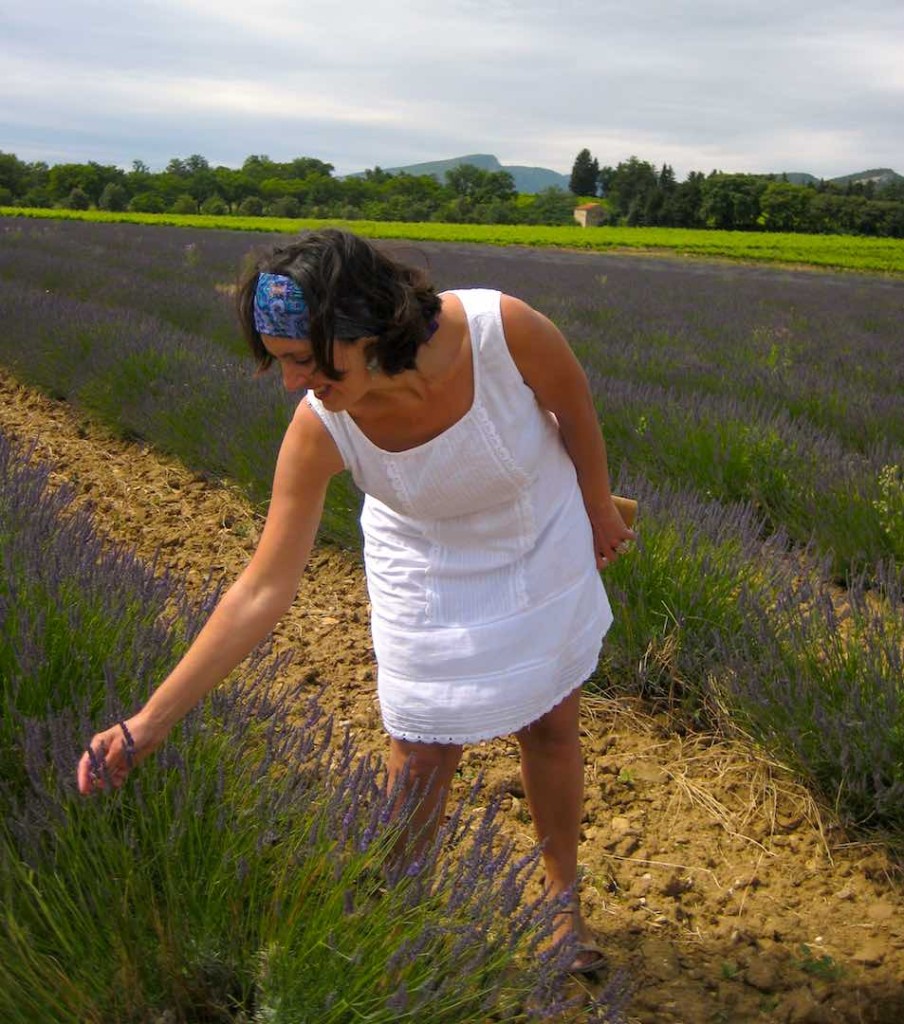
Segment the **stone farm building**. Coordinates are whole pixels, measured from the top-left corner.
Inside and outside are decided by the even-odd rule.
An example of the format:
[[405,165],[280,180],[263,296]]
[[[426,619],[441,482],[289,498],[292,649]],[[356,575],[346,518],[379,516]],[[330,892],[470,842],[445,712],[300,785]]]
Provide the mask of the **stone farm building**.
[[605,208],[600,203],[585,203],[575,207],[574,212],[574,219],[583,227],[597,226],[605,222],[607,218]]

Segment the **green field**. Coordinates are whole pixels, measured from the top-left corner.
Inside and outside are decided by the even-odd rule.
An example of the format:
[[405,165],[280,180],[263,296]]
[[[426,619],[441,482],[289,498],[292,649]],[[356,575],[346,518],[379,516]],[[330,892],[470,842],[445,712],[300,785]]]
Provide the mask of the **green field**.
[[367,237],[424,241],[478,243],[507,246],[552,247],[598,251],[620,251],[771,263],[904,275],[904,240],[858,236],[725,231],[664,228],[599,227],[586,229],[578,226],[485,225],[405,222],[300,220],[259,217],[118,213],[0,207],[0,216],[151,224],[247,231],[291,233],[326,226],[343,226]]

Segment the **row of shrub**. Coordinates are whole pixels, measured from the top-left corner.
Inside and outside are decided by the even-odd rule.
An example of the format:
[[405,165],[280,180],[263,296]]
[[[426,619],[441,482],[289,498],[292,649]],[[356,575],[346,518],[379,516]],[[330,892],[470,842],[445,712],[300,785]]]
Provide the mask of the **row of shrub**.
[[153,172],[141,161],[134,161],[130,171],[96,162],[48,164],[21,161],[13,154],[0,152],[0,205],[156,213],[335,218],[376,220],[554,224],[571,222],[577,196],[605,197],[599,210],[608,222],[630,225],[855,234],[904,238],[904,178],[887,169],[875,169],[849,179],[795,184],[783,176],[692,171],[679,183],[670,164],[658,167],[635,156],[603,169],[585,148],[575,159],[567,192],[556,186],[535,193],[516,191],[515,177],[497,164],[495,170],[468,162],[434,173],[387,172],[378,167],[337,179],[332,165],[309,156],[278,163],[263,155],[249,155],[240,168],[214,167],[200,154],[171,159],[162,172]]
[[75,768],[83,744],[99,724],[127,717],[180,655],[217,596],[215,588],[194,605],[175,580],[100,539],[89,511],[73,509],[69,492],[49,488],[50,466],[35,463],[0,434],[0,776],[0,1015],[12,1024],[138,1024],[142,1022],[292,1022],[536,1020],[618,1021],[626,984],[617,978],[599,998],[575,1000],[564,991],[563,971],[570,949],[548,950],[554,905],[528,897],[538,853],[518,858],[500,835],[498,808],[459,802],[434,845],[408,864],[394,855],[407,811],[393,819],[383,769],[333,732],[314,698],[279,684],[283,663],[261,648],[235,677],[188,717],[121,790],[86,799],[75,791]]

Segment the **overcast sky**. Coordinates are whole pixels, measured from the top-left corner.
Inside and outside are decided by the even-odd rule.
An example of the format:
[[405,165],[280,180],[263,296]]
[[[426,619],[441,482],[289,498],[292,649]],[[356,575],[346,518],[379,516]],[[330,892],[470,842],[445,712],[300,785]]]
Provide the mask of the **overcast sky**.
[[159,171],[173,157],[200,153],[212,163],[236,167],[252,152],[280,160],[309,155],[333,163],[337,174],[477,153],[494,153],[503,163],[541,166],[568,173],[578,151],[586,146],[603,166],[636,155],[655,164],[671,163],[680,179],[690,171],[806,171],[826,178],[884,165],[904,174],[904,2],[900,0],[557,0],[408,0],[264,0],[5,0],[0,33],[0,151],[50,163],[95,161],[127,167],[137,158]]

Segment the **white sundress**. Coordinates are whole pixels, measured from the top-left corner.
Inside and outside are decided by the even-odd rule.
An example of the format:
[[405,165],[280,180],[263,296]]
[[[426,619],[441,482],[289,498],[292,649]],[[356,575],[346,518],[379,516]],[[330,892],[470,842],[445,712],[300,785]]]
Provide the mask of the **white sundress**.
[[515,732],[544,715],[583,682],[594,669],[613,615],[594,560],[591,531],[573,465],[561,440],[555,418],[541,408],[516,367],[505,340],[497,290],[455,290],[468,318],[472,346],[474,397],[470,411],[440,435],[412,449],[389,453],[371,442],[346,412],[329,413],[310,391],[306,398],[333,438],[355,482],[366,495],[361,517],[373,641],[378,667],[378,694],[384,726],[391,736],[415,742],[469,743]]

